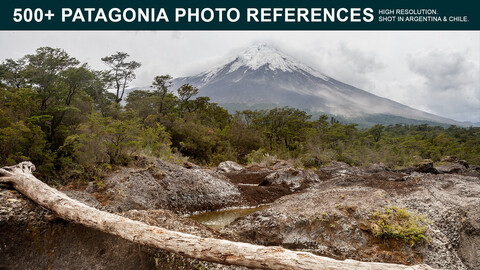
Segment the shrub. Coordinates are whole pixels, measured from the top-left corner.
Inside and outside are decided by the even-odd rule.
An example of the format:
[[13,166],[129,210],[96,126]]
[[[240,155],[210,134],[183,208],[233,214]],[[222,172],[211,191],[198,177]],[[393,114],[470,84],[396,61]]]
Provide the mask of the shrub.
[[426,233],[429,222],[425,216],[416,215],[409,212],[404,208],[400,208],[395,206],[391,207],[387,206],[382,210],[378,210],[372,213],[371,218],[372,222],[371,227],[372,232],[375,237],[401,239],[413,246],[414,245],[423,241],[427,240]]

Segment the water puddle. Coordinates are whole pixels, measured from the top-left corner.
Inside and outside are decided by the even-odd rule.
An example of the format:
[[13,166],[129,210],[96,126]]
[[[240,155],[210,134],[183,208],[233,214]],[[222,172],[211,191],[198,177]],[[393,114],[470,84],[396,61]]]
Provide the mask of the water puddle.
[[188,217],[199,222],[215,230],[217,230],[231,223],[236,219],[243,216],[256,212],[269,207],[271,205],[263,205],[252,208],[240,208],[209,212],[193,215]]

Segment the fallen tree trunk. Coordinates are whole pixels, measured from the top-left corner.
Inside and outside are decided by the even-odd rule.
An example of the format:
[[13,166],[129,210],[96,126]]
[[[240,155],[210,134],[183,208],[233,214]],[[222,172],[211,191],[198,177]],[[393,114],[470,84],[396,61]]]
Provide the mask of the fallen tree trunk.
[[426,265],[408,266],[384,263],[363,262],[351,260],[342,261],[314,255],[310,253],[293,251],[278,247],[268,247],[211,238],[204,238],[149,225],[110,213],[104,212],[81,203],[50,187],[33,176],[32,172],[36,168],[31,162],[23,162],[14,166],[0,168],[0,182],[12,184],[14,188],[38,204],[48,209],[63,219],[80,224],[141,244],[150,246],[199,260],[264,269],[394,269],[433,269]]

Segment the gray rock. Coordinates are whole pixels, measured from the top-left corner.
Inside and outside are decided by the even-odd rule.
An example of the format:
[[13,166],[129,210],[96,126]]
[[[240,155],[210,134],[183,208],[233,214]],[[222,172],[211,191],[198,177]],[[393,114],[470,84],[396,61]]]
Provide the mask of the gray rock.
[[468,163],[466,162],[468,161],[463,160],[459,160],[458,163],[462,165],[466,168],[468,169],[470,167]]
[[293,191],[305,188],[319,182],[320,180],[318,176],[315,172],[311,171],[291,169],[284,169],[286,170],[281,170],[273,172],[265,177],[265,180],[259,185],[264,186],[277,185],[281,185],[285,186],[289,188]]
[[443,162],[435,166],[435,169],[441,173],[460,173],[465,172],[467,168],[463,165],[461,163],[455,162]]
[[[93,269],[98,270],[121,269],[149,269],[168,270],[191,269],[232,270],[246,270],[246,267],[229,266],[187,258],[161,250],[136,244],[118,237],[62,220],[49,218],[53,213],[38,206],[17,192],[0,187],[0,269]],[[155,226],[161,226],[183,232],[205,237],[220,237],[217,233],[189,219],[180,217],[168,211],[162,210],[150,210],[148,211],[131,211],[124,213],[125,217],[142,221]]]
[[435,174],[439,172],[434,168],[434,166],[433,161],[429,159],[426,159],[421,162],[415,167],[414,171],[424,173],[430,173]]
[[367,172],[376,173],[380,172],[387,171],[388,168],[387,168],[385,164],[381,163],[374,163],[376,164],[371,164],[369,165],[365,168]]
[[227,173],[229,173],[243,170],[244,168],[244,167],[237,163],[232,161],[224,161],[219,164],[217,168],[218,172]]
[[[231,180],[227,180],[223,175],[211,171],[184,167],[160,161],[155,162],[142,169],[123,168],[105,180],[106,190],[99,198],[109,211],[122,211],[125,216],[151,224],[207,237],[222,237],[227,235],[240,240],[266,245],[281,245],[291,249],[303,250],[339,259],[351,259],[409,264],[426,263],[435,268],[454,269],[480,269],[480,173],[470,171],[463,174],[435,174],[419,172],[407,174],[385,170],[373,170],[354,167],[339,162],[315,171],[308,171],[286,168],[274,170],[255,166],[228,174]],[[17,192],[0,186],[0,269],[65,269],[72,265],[79,269],[192,269],[200,267],[204,269],[245,269],[201,262],[142,246],[74,224],[56,219],[52,213],[34,204]],[[174,214],[214,209],[243,204],[242,194],[234,183],[250,183],[242,186],[252,191],[251,196],[259,196],[256,188],[265,189],[263,195],[272,194],[270,187],[287,186],[299,193],[284,196],[278,199],[268,208],[238,219],[218,233]],[[387,206],[397,206],[417,215],[425,215],[430,222],[427,233],[429,240],[415,245],[397,239],[373,237],[371,214]],[[99,209],[106,209],[90,193],[83,191],[64,191],[67,195]],[[266,186],[256,186],[262,180]],[[154,210],[159,208],[168,209],[172,211]]]
[[195,211],[203,211],[212,210],[239,205],[241,202],[241,196],[238,188],[221,175],[208,172],[209,171],[198,169],[188,169],[178,165],[158,160],[147,169],[136,169],[124,168],[104,180],[107,187],[105,193],[108,199],[105,203],[117,211],[121,212],[134,209],[140,210],[151,209],[167,209],[177,213],[189,213]]
[[[352,168],[336,167],[337,172],[324,168],[331,176],[303,192],[286,196],[275,201],[271,207],[238,219],[223,229],[224,233],[233,232],[250,242],[267,245],[281,245],[288,248],[304,250],[339,259],[351,259],[412,264],[426,263],[435,268],[448,269],[480,269],[480,208],[480,177],[454,174],[428,174],[416,172],[408,176],[403,176],[403,181],[388,181],[402,176],[394,172],[370,173]],[[416,215],[425,215],[430,222],[427,233],[429,240],[413,246],[399,239],[386,238],[382,239],[373,236],[371,216],[374,211],[383,210],[387,206],[404,208]]]

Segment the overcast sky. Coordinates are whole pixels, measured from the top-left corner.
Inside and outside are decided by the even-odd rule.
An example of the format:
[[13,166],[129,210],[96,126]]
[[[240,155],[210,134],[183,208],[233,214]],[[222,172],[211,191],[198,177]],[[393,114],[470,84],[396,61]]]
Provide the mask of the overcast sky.
[[99,31],[55,32],[2,31],[0,35],[0,60],[11,58],[15,59],[34,52],[36,48],[46,46],[62,48],[82,62],[88,62],[93,69],[106,69],[100,58],[120,51],[130,53],[131,59],[141,62],[142,66],[137,72],[137,78],[130,86],[148,86],[156,75],[169,74],[174,77],[194,75],[219,64],[256,42],[267,42],[315,69],[327,75],[380,96],[388,98],[412,107],[452,119],[464,121],[480,122],[480,32],[459,31],[455,32],[429,32],[425,31],[407,32],[388,31],[384,32],[313,31],[225,31],[151,31],[109,32]]

